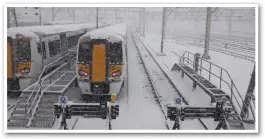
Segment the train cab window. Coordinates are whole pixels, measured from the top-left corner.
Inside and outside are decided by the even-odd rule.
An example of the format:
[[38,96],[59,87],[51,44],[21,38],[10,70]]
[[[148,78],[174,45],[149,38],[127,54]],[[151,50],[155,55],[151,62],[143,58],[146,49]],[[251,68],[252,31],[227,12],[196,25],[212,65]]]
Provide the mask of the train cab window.
[[83,62],[87,62],[91,61],[91,50],[90,52],[91,48],[90,44],[85,42],[86,43],[80,43],[79,47],[78,56],[78,61]]
[[30,61],[31,59],[31,50],[30,41],[29,39],[25,39],[21,38],[23,39],[17,39],[17,47],[16,54],[18,62],[19,60]]
[[80,37],[80,35],[77,35],[69,37],[67,39],[69,46],[69,48],[71,48],[77,45],[79,37]]
[[48,42],[49,52],[51,58],[53,56],[60,53],[61,51],[61,47],[60,40],[53,40],[55,41]]
[[38,53],[41,54],[42,54],[42,50],[43,52],[43,59],[46,59],[48,57],[46,55],[45,42],[41,42],[41,44],[38,43]]
[[113,63],[118,64],[116,63],[121,64],[123,60],[121,59],[123,59],[122,44],[121,42],[117,43],[111,43],[110,48],[110,62]]

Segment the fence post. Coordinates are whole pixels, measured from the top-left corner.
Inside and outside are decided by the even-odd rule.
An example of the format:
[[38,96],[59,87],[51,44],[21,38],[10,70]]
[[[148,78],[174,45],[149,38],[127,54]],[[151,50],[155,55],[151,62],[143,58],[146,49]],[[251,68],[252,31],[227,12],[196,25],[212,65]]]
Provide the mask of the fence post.
[[253,96],[255,85],[255,66],[251,75],[251,77],[247,91],[247,93],[245,97],[245,100],[243,100],[241,114],[240,114],[242,118],[242,119],[246,117],[246,113],[250,112],[249,111],[249,109],[251,98],[252,94]]
[[189,51],[188,54],[187,66],[189,66],[189,59],[190,61],[189,56]]
[[202,72],[202,59],[201,57],[200,68],[200,76]]
[[199,60],[201,55],[198,53],[196,53],[195,56],[194,60],[195,62],[194,61],[195,71],[198,72]]
[[222,76],[222,70],[221,68],[220,79],[220,90],[221,88]]
[[[196,72],[198,72],[199,60],[201,55],[198,53],[196,53],[194,57],[194,68]],[[197,86],[196,82],[193,82],[193,90],[196,89],[196,84]]]
[[210,62],[209,73],[209,80],[210,82],[211,70],[211,64]]

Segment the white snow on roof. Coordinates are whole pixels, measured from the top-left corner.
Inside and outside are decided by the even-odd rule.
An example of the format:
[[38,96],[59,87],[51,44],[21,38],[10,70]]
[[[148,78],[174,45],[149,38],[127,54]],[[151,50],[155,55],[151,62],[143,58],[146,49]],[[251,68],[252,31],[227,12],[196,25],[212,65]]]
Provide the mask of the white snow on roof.
[[112,32],[114,32],[118,34],[123,37],[127,36],[126,35],[126,24],[118,24],[114,25],[103,28],[104,30],[108,30]]
[[102,29],[98,30],[92,31],[87,34],[90,38],[91,39],[106,39],[111,42],[117,42],[125,40],[123,38],[123,37],[115,33],[111,32],[106,32],[106,30],[100,30]]
[[36,32],[40,34],[46,35],[58,33],[63,32],[68,32],[80,30],[80,29],[91,28],[95,27],[95,25],[94,24],[90,24],[86,23],[87,24],[73,24],[61,25],[43,26],[37,26],[21,27],[9,28],[7,32],[7,35],[13,38],[18,34],[29,37],[39,39],[38,34],[37,36]]
[[106,39],[111,42],[115,42],[124,41],[126,34],[126,25],[124,24],[116,24],[118,25],[113,25],[103,28],[102,28],[88,32],[80,39],[88,37],[91,39]]

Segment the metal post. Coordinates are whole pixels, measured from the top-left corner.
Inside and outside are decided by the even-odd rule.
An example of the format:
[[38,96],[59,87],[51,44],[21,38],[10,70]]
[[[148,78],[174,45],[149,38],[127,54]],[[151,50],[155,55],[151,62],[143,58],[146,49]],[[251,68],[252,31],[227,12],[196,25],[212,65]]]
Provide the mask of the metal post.
[[143,35],[145,38],[145,8],[143,8]]
[[232,18],[233,12],[231,8],[230,13],[228,24],[228,33],[231,34],[231,30],[232,22]]
[[206,25],[205,40],[205,46],[204,51],[203,58],[208,59],[210,59],[209,52],[209,47],[210,35],[211,21],[211,16],[212,14],[211,7],[207,7],[207,12]]
[[12,12],[14,17],[15,23],[15,27],[18,27],[17,17],[16,14],[16,10],[14,6],[12,9]]
[[211,70],[211,65],[213,64],[210,64],[209,71],[209,80],[210,82]]
[[163,15],[162,19],[163,17],[162,22],[162,31],[161,44],[161,53],[163,53],[163,43],[165,32],[166,18],[166,7],[163,7]]
[[198,72],[199,60],[201,55],[198,53],[196,53],[195,56],[195,60],[194,64],[195,68],[195,71]]
[[41,7],[39,7],[39,21],[40,27],[42,23],[41,18]]
[[253,94],[255,86],[255,67],[254,67],[251,77],[247,92],[246,97],[245,95],[245,100],[243,101],[243,105],[242,109],[241,114],[240,114],[242,118],[245,118],[246,117],[246,113],[248,113],[249,109],[248,109],[250,104],[251,98],[251,97]]
[[[198,72],[198,68],[199,64],[200,54],[198,53],[196,53],[194,57],[194,68],[196,72]],[[196,89],[196,84],[197,86],[196,82],[193,82],[193,89]]]
[[118,22],[118,14],[117,16],[118,12],[118,8],[115,9],[115,13],[116,25]]
[[52,7],[52,21],[54,21],[55,14],[54,7]]
[[96,9],[96,29],[98,29],[98,6]]
[[221,90],[222,82],[222,72],[223,70],[221,68],[220,79],[220,88]]
[[138,12],[138,31],[140,31],[140,12]]
[[11,27],[10,18],[10,7],[7,7],[7,28],[10,28]]
[[72,13],[73,15],[73,23],[75,23],[75,10],[71,11],[74,13]]
[[201,57],[200,68],[200,76],[201,74],[203,69],[202,66],[202,59]]

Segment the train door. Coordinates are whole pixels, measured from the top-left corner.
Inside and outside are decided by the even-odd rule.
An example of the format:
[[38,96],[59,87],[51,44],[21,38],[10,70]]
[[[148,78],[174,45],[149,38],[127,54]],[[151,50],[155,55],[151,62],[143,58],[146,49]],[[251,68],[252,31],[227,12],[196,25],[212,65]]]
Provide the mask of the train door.
[[109,70],[108,51],[109,43],[105,40],[91,40],[92,52],[92,59],[91,78],[91,92],[97,94],[108,94],[109,92],[109,77],[108,79],[109,74]]

